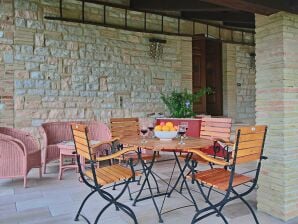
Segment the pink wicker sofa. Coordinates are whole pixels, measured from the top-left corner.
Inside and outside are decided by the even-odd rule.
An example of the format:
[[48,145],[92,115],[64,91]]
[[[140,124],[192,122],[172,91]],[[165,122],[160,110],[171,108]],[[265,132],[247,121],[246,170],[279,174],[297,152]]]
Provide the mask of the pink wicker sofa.
[[60,151],[57,144],[66,141],[72,141],[71,123],[78,123],[87,125],[90,132],[90,139],[94,140],[105,141],[111,139],[111,133],[108,127],[103,123],[99,121],[67,121],[65,122],[50,122],[42,124],[43,135],[45,142],[45,150],[43,159],[44,169],[43,173],[46,173],[46,164],[54,160],[59,159]]
[[13,128],[4,127],[0,127],[0,178],[5,178],[24,177],[24,187],[27,187],[27,175],[32,168],[39,168],[40,178],[41,176],[41,166],[42,168],[41,159],[41,152],[39,144],[37,140],[30,133],[20,130]]

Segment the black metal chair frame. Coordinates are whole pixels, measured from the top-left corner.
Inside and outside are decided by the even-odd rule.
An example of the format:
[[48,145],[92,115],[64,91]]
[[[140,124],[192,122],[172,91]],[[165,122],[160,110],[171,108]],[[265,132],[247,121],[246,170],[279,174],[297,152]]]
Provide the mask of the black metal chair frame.
[[[200,192],[203,197],[205,201],[209,206],[204,208],[197,211],[193,218],[191,223],[193,224],[211,215],[216,214],[221,217],[225,224],[229,224],[225,217],[222,213],[222,210],[226,204],[236,199],[240,199],[248,208],[252,214],[253,217],[256,223],[259,224],[257,217],[253,209],[249,204],[244,198],[247,195],[253,191],[257,184],[258,179],[261,167],[261,161],[267,159],[267,157],[263,155],[263,151],[266,137],[267,127],[266,128],[264,134],[260,156],[256,169],[250,171],[248,172],[255,171],[255,175],[252,181],[252,185],[248,186],[247,190],[241,193],[237,192],[237,190],[232,185],[234,178],[236,166],[237,155],[238,149],[238,145],[240,134],[241,134],[239,129],[236,136],[237,140],[235,144],[235,151],[233,161],[231,165],[230,163],[227,167],[230,171],[230,176],[228,188],[225,193],[223,199],[216,203],[212,203],[209,199],[211,191],[213,191],[224,194],[215,190],[214,190],[212,186],[208,187],[208,186],[194,179],[196,171],[194,166],[192,169],[192,183],[196,182]],[[207,195],[204,191],[203,188],[209,188]]]
[[[132,161],[134,167],[138,165],[140,163],[142,167],[141,169],[135,170],[136,171],[140,171],[143,175],[144,171],[144,166],[146,166],[142,163],[148,164],[152,162],[151,161],[145,163],[142,157],[142,150],[139,146],[137,149],[137,159],[136,163],[132,158],[125,159],[125,157],[123,154],[123,161],[125,161],[125,165],[128,166],[130,165],[131,161]],[[158,185],[156,177],[150,172],[149,174],[153,179],[155,183],[156,187],[157,193],[160,193],[159,185]],[[128,187],[129,196],[130,200],[134,200],[132,196],[132,194],[138,193],[140,191],[138,190],[134,192],[131,192],[129,186]],[[134,182],[137,182],[137,185],[141,185],[142,175],[141,175],[138,180],[134,180]],[[122,150],[124,146],[122,145],[124,144],[119,144],[117,148],[119,151],[119,149]],[[112,189],[115,190],[117,185],[115,182]],[[155,156],[154,154],[154,158],[155,160]],[[153,189],[152,187],[151,189]]]
[[[80,157],[75,144],[75,146],[77,157],[77,162],[81,179],[91,190],[91,191],[83,200],[75,217],[75,221],[79,221],[80,215],[87,223],[91,223],[90,222],[87,217],[81,214],[82,209],[87,201],[96,191],[99,195],[101,197],[109,203],[102,208],[102,209],[98,214],[94,222],[96,224],[99,220],[102,215],[111,205],[115,205],[116,210],[119,211],[119,209],[125,213],[130,217],[131,217],[134,223],[137,224],[138,222],[134,213],[131,208],[124,204],[117,201],[123,194],[128,187],[131,181],[135,181],[135,172],[133,166],[133,161],[131,160],[128,162],[132,172],[132,176],[120,183],[116,185],[124,185],[122,189],[118,195],[114,196],[106,191],[104,187],[98,183],[96,173],[96,166],[97,160],[95,159],[90,159],[90,166],[91,168],[93,178],[92,181],[94,184],[90,183],[86,177],[81,166]],[[89,154],[90,158],[94,157],[91,152],[91,149],[88,141]],[[85,128],[85,132],[87,140],[88,140],[87,128]],[[111,151],[113,151],[113,143],[109,145],[111,146]]]
[[[187,176],[191,174],[193,169],[197,168],[198,162],[194,160],[191,160],[190,162],[190,158],[187,158],[187,155],[185,158],[185,165],[183,170],[180,174],[175,184],[175,188],[177,186],[180,180],[184,176]],[[217,140],[215,142],[214,140],[213,148],[214,152],[213,157],[216,158],[218,153],[220,152],[220,147]],[[223,149],[225,154],[224,158],[228,163],[230,156],[228,150],[228,145],[226,145]],[[182,193],[184,184],[186,184],[186,179],[184,178],[181,183],[179,192]],[[187,167],[190,169],[186,175],[184,173]],[[208,163],[211,168],[213,168],[213,163],[210,162]],[[169,196],[171,195],[174,190],[174,188],[169,192]],[[189,161],[190,163],[191,161],[191,165],[188,165]]]

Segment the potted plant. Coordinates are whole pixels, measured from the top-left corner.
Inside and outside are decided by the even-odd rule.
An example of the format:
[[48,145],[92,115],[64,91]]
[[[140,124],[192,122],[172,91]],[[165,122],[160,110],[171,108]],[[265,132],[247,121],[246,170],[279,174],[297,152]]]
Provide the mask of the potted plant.
[[211,94],[213,92],[210,87],[206,87],[208,88],[203,88],[201,89],[197,92],[193,94],[192,93],[188,93],[186,89],[182,92],[178,92],[174,91],[169,95],[167,96],[162,93],[161,94],[161,98],[167,107],[170,113],[170,116],[176,118],[189,118],[194,116],[195,114],[193,111],[193,103],[197,101],[202,97],[207,94]]
[[187,126],[187,136],[198,137],[200,136],[201,118],[192,118],[195,114],[193,111],[193,103],[199,100],[203,96],[207,94],[211,94],[214,92],[208,87],[203,89],[193,94],[189,93],[185,90],[181,92],[174,91],[168,95],[161,94],[161,98],[167,107],[170,113],[170,118],[157,118],[157,124],[165,123],[171,121],[175,126],[183,124]]

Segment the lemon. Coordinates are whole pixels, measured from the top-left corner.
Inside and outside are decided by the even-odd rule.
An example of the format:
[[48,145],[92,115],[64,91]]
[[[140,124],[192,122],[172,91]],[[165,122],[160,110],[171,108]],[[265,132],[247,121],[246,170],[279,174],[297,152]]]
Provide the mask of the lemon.
[[172,128],[171,126],[170,131],[176,131],[176,130],[173,126]]

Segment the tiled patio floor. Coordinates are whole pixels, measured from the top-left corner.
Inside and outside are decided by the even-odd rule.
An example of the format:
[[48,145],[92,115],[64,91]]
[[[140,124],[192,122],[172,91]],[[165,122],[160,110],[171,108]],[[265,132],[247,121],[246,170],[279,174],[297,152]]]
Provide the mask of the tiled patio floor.
[[[78,175],[72,170],[66,171],[63,180],[57,180],[58,170],[58,165],[55,163],[50,166],[46,175],[39,179],[37,169],[33,170],[29,175],[28,188],[24,190],[22,179],[8,180],[0,180],[0,224],[34,224],[41,223],[48,224],[53,223],[57,224],[80,223],[86,223],[82,220],[78,222],[73,221],[76,212],[84,196],[90,191],[86,186],[78,181]],[[236,201],[225,206],[224,213],[231,224],[241,223],[242,224],[249,224],[254,222],[247,208],[239,201]],[[154,224],[159,222],[151,200],[138,202],[136,207],[132,207],[140,224]],[[193,206],[188,208],[180,209],[163,215],[164,223],[190,223],[194,213]],[[93,222],[100,209],[105,205],[105,201],[96,195],[94,195],[84,208],[83,213]],[[109,223],[118,224],[133,223],[127,216],[120,212],[116,212],[113,206],[103,216],[99,223]],[[176,192],[172,197],[166,200],[165,210],[182,205],[186,205],[187,201]],[[173,161],[156,163],[155,169],[163,178],[167,178],[169,171],[173,166]],[[283,222],[268,215],[261,212],[256,212],[261,224],[281,224]],[[199,223],[213,223],[211,224],[223,223],[221,219],[214,216],[212,216]],[[254,191],[248,198],[255,208],[256,206],[256,194]],[[128,194],[125,194],[121,201],[129,205],[133,204],[128,198]],[[202,198],[195,194],[196,198],[201,208],[204,204]],[[132,189],[137,190],[139,186],[133,184]],[[290,222],[291,224],[298,223],[298,219]],[[162,198],[158,198],[157,202],[161,204]],[[215,195],[215,199],[220,197]],[[194,185],[192,189],[196,189]]]

